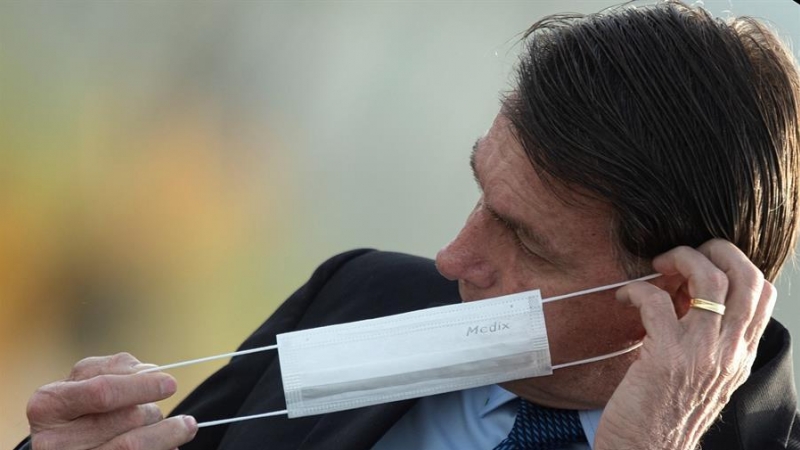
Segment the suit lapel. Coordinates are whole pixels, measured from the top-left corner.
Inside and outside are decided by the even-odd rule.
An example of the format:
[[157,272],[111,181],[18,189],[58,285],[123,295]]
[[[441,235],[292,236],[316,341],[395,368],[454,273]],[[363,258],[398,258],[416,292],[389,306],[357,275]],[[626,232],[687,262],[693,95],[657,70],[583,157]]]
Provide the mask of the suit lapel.
[[702,448],[706,450],[732,450],[786,448],[795,415],[797,399],[793,385],[793,381],[790,338],[788,331],[772,319],[760,342],[757,358],[748,381],[736,391],[722,413],[720,418],[705,435],[702,442]]

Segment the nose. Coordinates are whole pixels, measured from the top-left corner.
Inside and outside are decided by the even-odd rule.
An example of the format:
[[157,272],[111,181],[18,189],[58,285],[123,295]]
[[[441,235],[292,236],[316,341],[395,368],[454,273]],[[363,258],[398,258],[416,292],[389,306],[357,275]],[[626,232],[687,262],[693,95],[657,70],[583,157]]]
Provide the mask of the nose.
[[437,253],[436,260],[436,266],[439,272],[446,278],[450,280],[460,280],[481,289],[486,289],[493,285],[496,275],[489,258],[489,234],[491,222],[479,204],[470,215],[462,229],[454,239]]

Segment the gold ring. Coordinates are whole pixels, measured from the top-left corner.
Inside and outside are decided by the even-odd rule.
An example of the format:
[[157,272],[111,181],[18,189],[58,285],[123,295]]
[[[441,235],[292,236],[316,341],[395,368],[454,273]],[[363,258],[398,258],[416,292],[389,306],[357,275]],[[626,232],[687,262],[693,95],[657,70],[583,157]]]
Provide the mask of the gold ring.
[[711,301],[699,298],[692,298],[690,301],[690,307],[704,310],[713,312],[720,315],[724,315],[726,309],[725,305]]

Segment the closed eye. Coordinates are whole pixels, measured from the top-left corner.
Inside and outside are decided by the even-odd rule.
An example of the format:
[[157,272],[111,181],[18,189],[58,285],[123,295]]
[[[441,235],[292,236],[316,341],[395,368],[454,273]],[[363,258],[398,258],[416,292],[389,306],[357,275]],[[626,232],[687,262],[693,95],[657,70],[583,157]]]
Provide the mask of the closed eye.
[[499,222],[512,233],[516,245],[528,256],[533,257],[541,258],[541,256],[535,253],[526,245],[521,236],[524,231],[520,229],[521,228],[507,219],[499,215],[491,208],[484,205],[487,211],[493,219]]

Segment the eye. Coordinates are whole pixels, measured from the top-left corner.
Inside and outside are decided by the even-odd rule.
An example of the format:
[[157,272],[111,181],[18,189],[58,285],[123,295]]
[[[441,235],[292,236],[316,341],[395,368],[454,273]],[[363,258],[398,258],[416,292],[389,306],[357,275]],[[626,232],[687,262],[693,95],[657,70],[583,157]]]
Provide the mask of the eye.
[[519,230],[512,227],[509,228],[513,235],[513,237],[519,248],[527,255],[531,257],[539,257],[539,255],[533,252],[525,243],[522,237]]
[[541,257],[532,251],[525,243],[522,235],[522,231],[504,218],[499,216],[496,212],[488,208],[487,210],[493,219],[501,223],[511,233],[516,245],[528,256],[536,258]]

